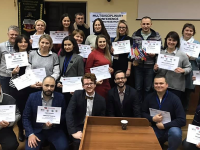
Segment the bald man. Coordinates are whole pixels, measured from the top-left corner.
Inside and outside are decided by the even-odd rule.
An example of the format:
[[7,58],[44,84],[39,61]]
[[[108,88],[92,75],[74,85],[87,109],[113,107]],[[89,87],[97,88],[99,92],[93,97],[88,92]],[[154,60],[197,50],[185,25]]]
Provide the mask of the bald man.
[[[62,128],[65,124],[65,114],[66,110],[65,106],[65,100],[63,95],[54,91],[55,87],[55,80],[53,77],[49,76],[45,78],[44,79],[42,85],[42,91],[36,92],[37,93],[32,93],[29,97],[26,104],[23,115],[23,126],[24,126],[27,139],[26,141],[25,150],[38,150],[40,147],[42,142],[46,140],[47,140],[52,143],[57,150],[66,150],[68,146],[68,144],[67,139]],[[43,123],[38,123],[36,122],[37,112],[38,106],[55,107],[61,107],[62,112],[61,113],[61,117],[60,124],[53,124],[49,122]]]

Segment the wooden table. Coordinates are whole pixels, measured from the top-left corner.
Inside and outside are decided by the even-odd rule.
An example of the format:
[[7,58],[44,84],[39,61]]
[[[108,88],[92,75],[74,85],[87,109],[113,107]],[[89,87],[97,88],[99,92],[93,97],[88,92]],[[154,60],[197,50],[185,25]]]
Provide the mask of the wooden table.
[[[83,137],[80,145],[79,150],[137,150],[142,150],[146,149],[151,150],[159,150],[163,149],[160,146],[155,134],[153,130],[149,125],[149,123],[146,119],[138,118],[122,118],[116,117],[118,118],[112,117],[87,117],[85,121],[85,123],[83,133]],[[122,119],[128,120],[129,124],[128,122],[127,130],[122,130],[121,127],[121,120],[124,120]]]

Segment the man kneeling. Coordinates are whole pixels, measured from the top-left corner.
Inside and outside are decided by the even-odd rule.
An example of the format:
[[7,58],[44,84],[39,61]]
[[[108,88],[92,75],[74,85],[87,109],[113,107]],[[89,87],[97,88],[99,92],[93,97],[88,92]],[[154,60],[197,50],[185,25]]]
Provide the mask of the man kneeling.
[[[164,143],[164,142],[168,141],[169,149],[167,150],[175,150],[181,145],[182,139],[182,134],[181,127],[185,126],[186,122],[186,119],[184,110],[180,100],[176,95],[167,90],[168,86],[166,79],[164,76],[156,76],[154,79],[154,86],[155,92],[152,93],[148,95],[143,103],[142,112],[142,116],[148,119],[152,124],[152,126],[159,141],[162,147]],[[163,111],[169,112],[172,119],[168,119],[168,121],[163,123],[164,119],[162,113],[159,113],[153,116],[150,115],[150,109],[152,112],[152,109],[157,109],[154,112],[158,110]]]

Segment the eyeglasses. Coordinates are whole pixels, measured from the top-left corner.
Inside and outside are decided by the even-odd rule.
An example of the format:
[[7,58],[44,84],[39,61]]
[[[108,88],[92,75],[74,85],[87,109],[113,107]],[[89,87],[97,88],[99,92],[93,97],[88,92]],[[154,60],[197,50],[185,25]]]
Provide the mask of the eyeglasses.
[[118,78],[114,79],[117,80],[117,81],[126,79],[126,77],[120,77],[122,78]]
[[126,29],[126,27],[117,27],[120,29]]
[[87,86],[91,85],[90,86],[94,85],[94,83],[93,83],[87,83],[82,85]]

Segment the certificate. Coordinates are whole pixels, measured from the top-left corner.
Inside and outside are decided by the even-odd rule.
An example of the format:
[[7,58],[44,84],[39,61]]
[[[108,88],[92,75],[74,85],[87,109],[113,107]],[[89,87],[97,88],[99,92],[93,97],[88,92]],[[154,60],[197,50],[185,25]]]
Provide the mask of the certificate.
[[89,45],[78,44],[80,53],[81,54],[78,54],[84,58],[88,58],[88,56],[91,52],[91,46]]
[[199,144],[200,142],[200,127],[190,124],[188,125],[188,129],[186,141],[193,144]]
[[200,44],[185,42],[187,41],[183,41],[181,44],[180,49],[181,50],[188,55],[195,58],[198,58],[200,51]]
[[15,120],[16,106],[17,105],[0,105],[0,122],[3,120],[9,122],[14,122]]
[[161,114],[163,118],[162,121],[163,124],[165,124],[169,122],[171,122],[171,117],[170,112],[158,110],[157,109],[149,108],[150,112],[150,116],[154,116],[158,114]]
[[35,76],[32,72],[29,72],[15,79],[13,79],[13,82],[18,91],[27,87],[36,83],[37,82],[38,82],[36,77]]
[[61,112],[61,107],[52,107],[42,106],[38,106],[37,113],[37,117],[36,122],[41,123],[45,123],[49,122],[55,124],[60,124]]
[[39,48],[39,38],[42,36],[40,35],[32,35],[29,37],[33,40],[32,44],[32,48]]
[[28,60],[27,52],[16,52],[18,53],[6,54],[5,53],[5,57],[6,65],[7,69],[14,68],[18,67],[17,66],[21,67],[23,66],[27,66],[29,65]]
[[158,57],[157,61],[158,67],[164,69],[174,71],[178,66],[179,61],[179,57],[168,55],[163,54],[159,54]]
[[50,35],[53,41],[53,44],[61,44],[63,40],[67,35],[68,37],[68,32],[66,31],[50,31]]
[[42,82],[43,80],[46,76],[46,72],[45,68],[40,68],[36,69],[31,69],[31,70],[37,79],[37,82]]
[[102,66],[90,68],[90,72],[95,74],[95,75],[97,79],[97,81],[99,81],[105,79],[111,78],[111,74],[109,72],[109,65],[104,65]]
[[146,49],[146,53],[160,54],[161,46],[161,41],[154,41],[146,40],[142,40],[142,49]]
[[112,46],[114,50],[113,54],[115,55],[118,54],[126,53],[130,53],[131,49],[130,42],[130,40],[123,40],[125,41],[112,42]]
[[196,70],[196,72],[194,69],[193,74],[193,76],[197,77],[196,78],[195,82],[194,80],[193,83],[195,85],[200,85],[200,71]]
[[79,76],[81,77],[61,77],[61,78],[60,82],[61,80],[63,86],[62,88],[62,91],[63,93],[68,92],[74,92],[75,90],[79,90],[83,89],[81,79],[83,77]]

